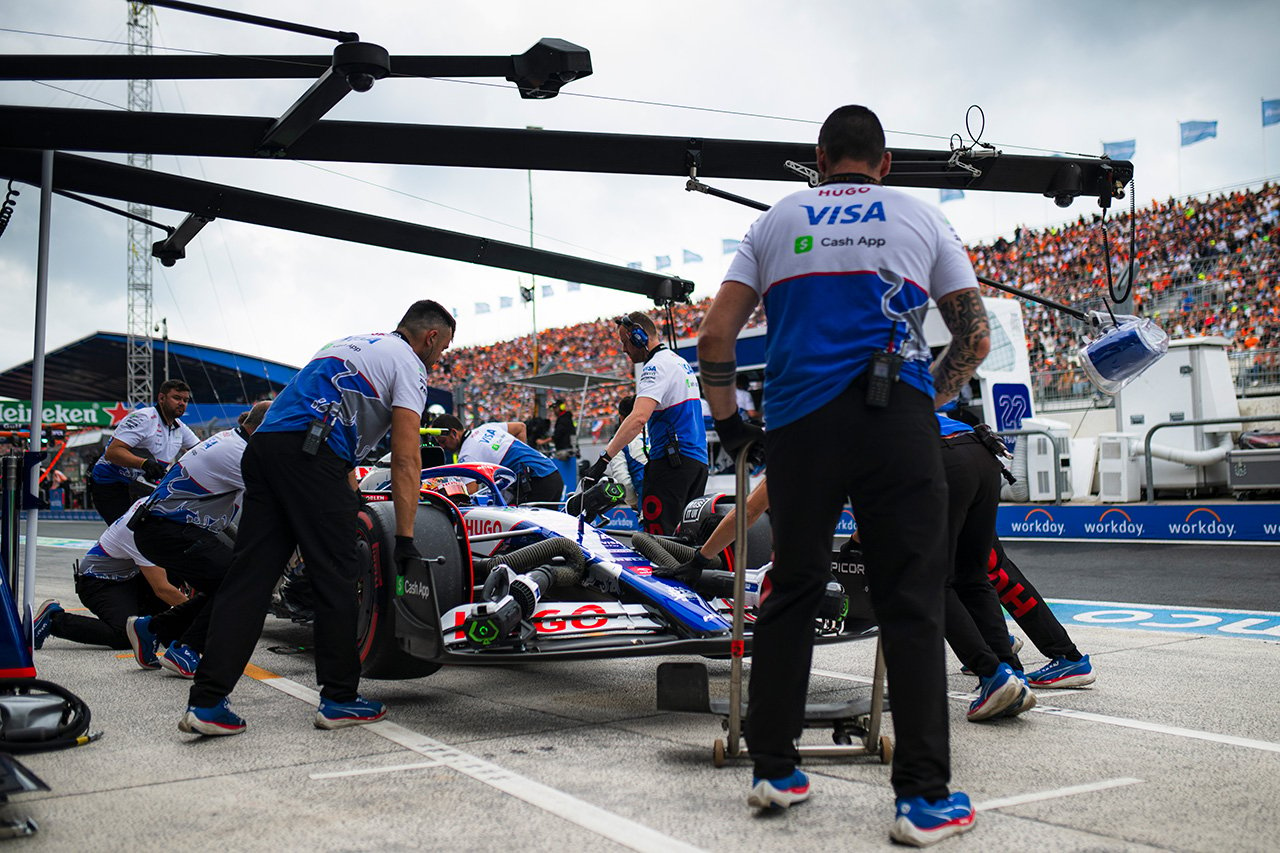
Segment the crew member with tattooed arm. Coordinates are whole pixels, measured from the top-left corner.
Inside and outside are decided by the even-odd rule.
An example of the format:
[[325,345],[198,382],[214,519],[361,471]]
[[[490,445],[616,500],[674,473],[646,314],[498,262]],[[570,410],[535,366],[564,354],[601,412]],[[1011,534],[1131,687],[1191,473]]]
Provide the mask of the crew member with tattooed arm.
[[[903,192],[880,186],[892,163],[879,119],[863,106],[845,106],[831,114],[821,128],[816,153],[822,184],[788,195],[752,224],[700,329],[698,350],[701,381],[722,443],[730,453],[760,433],[737,415],[734,391],[736,336],[762,298],[769,323],[764,392],[765,442],[775,546],[772,592],[755,621],[746,731],[755,770],[748,804],[760,808],[786,806],[809,798],[809,778],[796,767],[813,646],[812,627],[829,573],[831,544],[844,501],[849,500],[862,532],[872,603],[881,630],[897,744],[891,776],[898,810],[890,835],[901,842],[922,846],[971,828],[975,816],[967,795],[949,792],[950,762],[943,634],[947,497],[934,408],[955,397],[989,351],[989,326],[968,254],[939,209]],[[947,349],[932,365],[922,323],[932,297],[953,337]]]

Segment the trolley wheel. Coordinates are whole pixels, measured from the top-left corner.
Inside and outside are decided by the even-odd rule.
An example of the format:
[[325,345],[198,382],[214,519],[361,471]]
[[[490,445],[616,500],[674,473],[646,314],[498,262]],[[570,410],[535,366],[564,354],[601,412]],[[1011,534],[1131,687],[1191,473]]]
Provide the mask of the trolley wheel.
[[890,737],[886,735],[882,735],[879,740],[879,755],[881,763],[886,765],[891,764],[894,750],[893,743]]
[[713,746],[713,765],[718,768],[724,766],[726,762],[726,747],[723,739],[715,739]]
[[851,736],[847,731],[837,730],[832,732],[832,739],[834,744],[844,746],[851,745],[853,741]]

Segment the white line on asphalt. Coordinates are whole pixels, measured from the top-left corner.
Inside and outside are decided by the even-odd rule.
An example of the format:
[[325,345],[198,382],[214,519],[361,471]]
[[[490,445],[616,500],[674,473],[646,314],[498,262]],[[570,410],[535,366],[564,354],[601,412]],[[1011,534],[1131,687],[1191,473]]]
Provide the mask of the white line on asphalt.
[[[371,732],[449,767],[475,780],[493,787],[567,821],[627,848],[645,853],[666,853],[670,851],[701,853],[701,849],[518,774],[386,720],[365,727]],[[261,683],[314,705],[320,701],[318,692],[283,677],[259,678]]]
[[440,761],[430,761],[412,764],[406,764],[322,773],[309,774],[310,779],[317,780],[386,773],[437,767],[441,766]]
[[1280,612],[1257,610],[1249,610],[1199,607],[1163,604],[1146,604],[1142,603],[1063,599],[1045,599],[1049,604],[1058,603],[1076,605],[1101,606],[1131,609],[1154,610],[1169,610],[1197,612],[1216,614],[1260,615],[1265,616],[1280,616]]
[[1113,779],[1060,788],[1052,790],[1005,797],[974,804],[974,810],[985,811],[1098,791],[1140,783],[1145,780],[1129,777],[1121,777]]
[[[1051,706],[1037,704],[1030,713],[1043,714],[1139,730],[1248,748],[1263,751],[1280,753],[1280,743],[1245,738],[1236,736],[1172,726],[1127,718],[1123,718]],[[811,672],[816,675],[863,684],[872,684],[872,679],[828,670],[815,669]],[[966,702],[972,701],[974,693],[948,692],[950,698]],[[1037,693],[1039,697],[1045,694]]]

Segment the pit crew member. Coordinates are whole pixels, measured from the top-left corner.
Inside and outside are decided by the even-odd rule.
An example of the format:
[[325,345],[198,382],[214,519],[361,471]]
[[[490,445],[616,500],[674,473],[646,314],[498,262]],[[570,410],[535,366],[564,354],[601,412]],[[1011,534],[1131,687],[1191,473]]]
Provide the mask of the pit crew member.
[[448,452],[457,454],[457,462],[495,463],[511,469],[516,475],[515,503],[542,502],[557,502],[563,497],[564,487],[563,479],[555,465],[550,459],[525,443],[526,427],[522,422],[488,422],[470,430],[465,430],[460,420],[452,415],[445,414],[437,417],[432,423],[432,427],[447,431],[436,437],[436,442]]
[[430,299],[413,303],[393,332],[350,336],[324,345],[277,397],[245,451],[241,467],[246,488],[233,561],[213,603],[205,648],[179,729],[210,736],[242,733],[246,722],[230,709],[227,699],[251,657],[264,623],[271,593],[295,547],[300,549],[314,588],[316,665],[321,701],[314,723],[324,730],[377,721],[386,715],[384,704],[358,696],[360,665],[356,647],[357,514],[359,502],[352,469],[389,431],[396,542],[393,559],[400,570],[421,559],[412,539],[420,491],[420,423],[427,396],[427,371],[450,344],[457,324],[448,310]]

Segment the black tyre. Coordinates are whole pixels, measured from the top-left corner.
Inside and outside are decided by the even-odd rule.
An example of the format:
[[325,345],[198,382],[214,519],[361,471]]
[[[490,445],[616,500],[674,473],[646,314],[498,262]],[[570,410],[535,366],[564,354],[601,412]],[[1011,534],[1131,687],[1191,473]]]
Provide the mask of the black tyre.
[[[393,562],[395,521],[393,504],[389,501],[366,504],[359,513],[357,550],[360,569],[357,585],[358,614],[357,642],[363,677],[379,679],[409,679],[429,675],[440,668],[440,664],[412,656],[401,649],[395,633],[395,567]],[[453,522],[443,510],[428,504],[419,506],[415,528],[416,545],[421,553],[434,556],[444,551],[450,558],[433,573],[436,577],[436,603],[442,613],[469,599],[469,586],[462,576],[463,561],[453,530]]]

